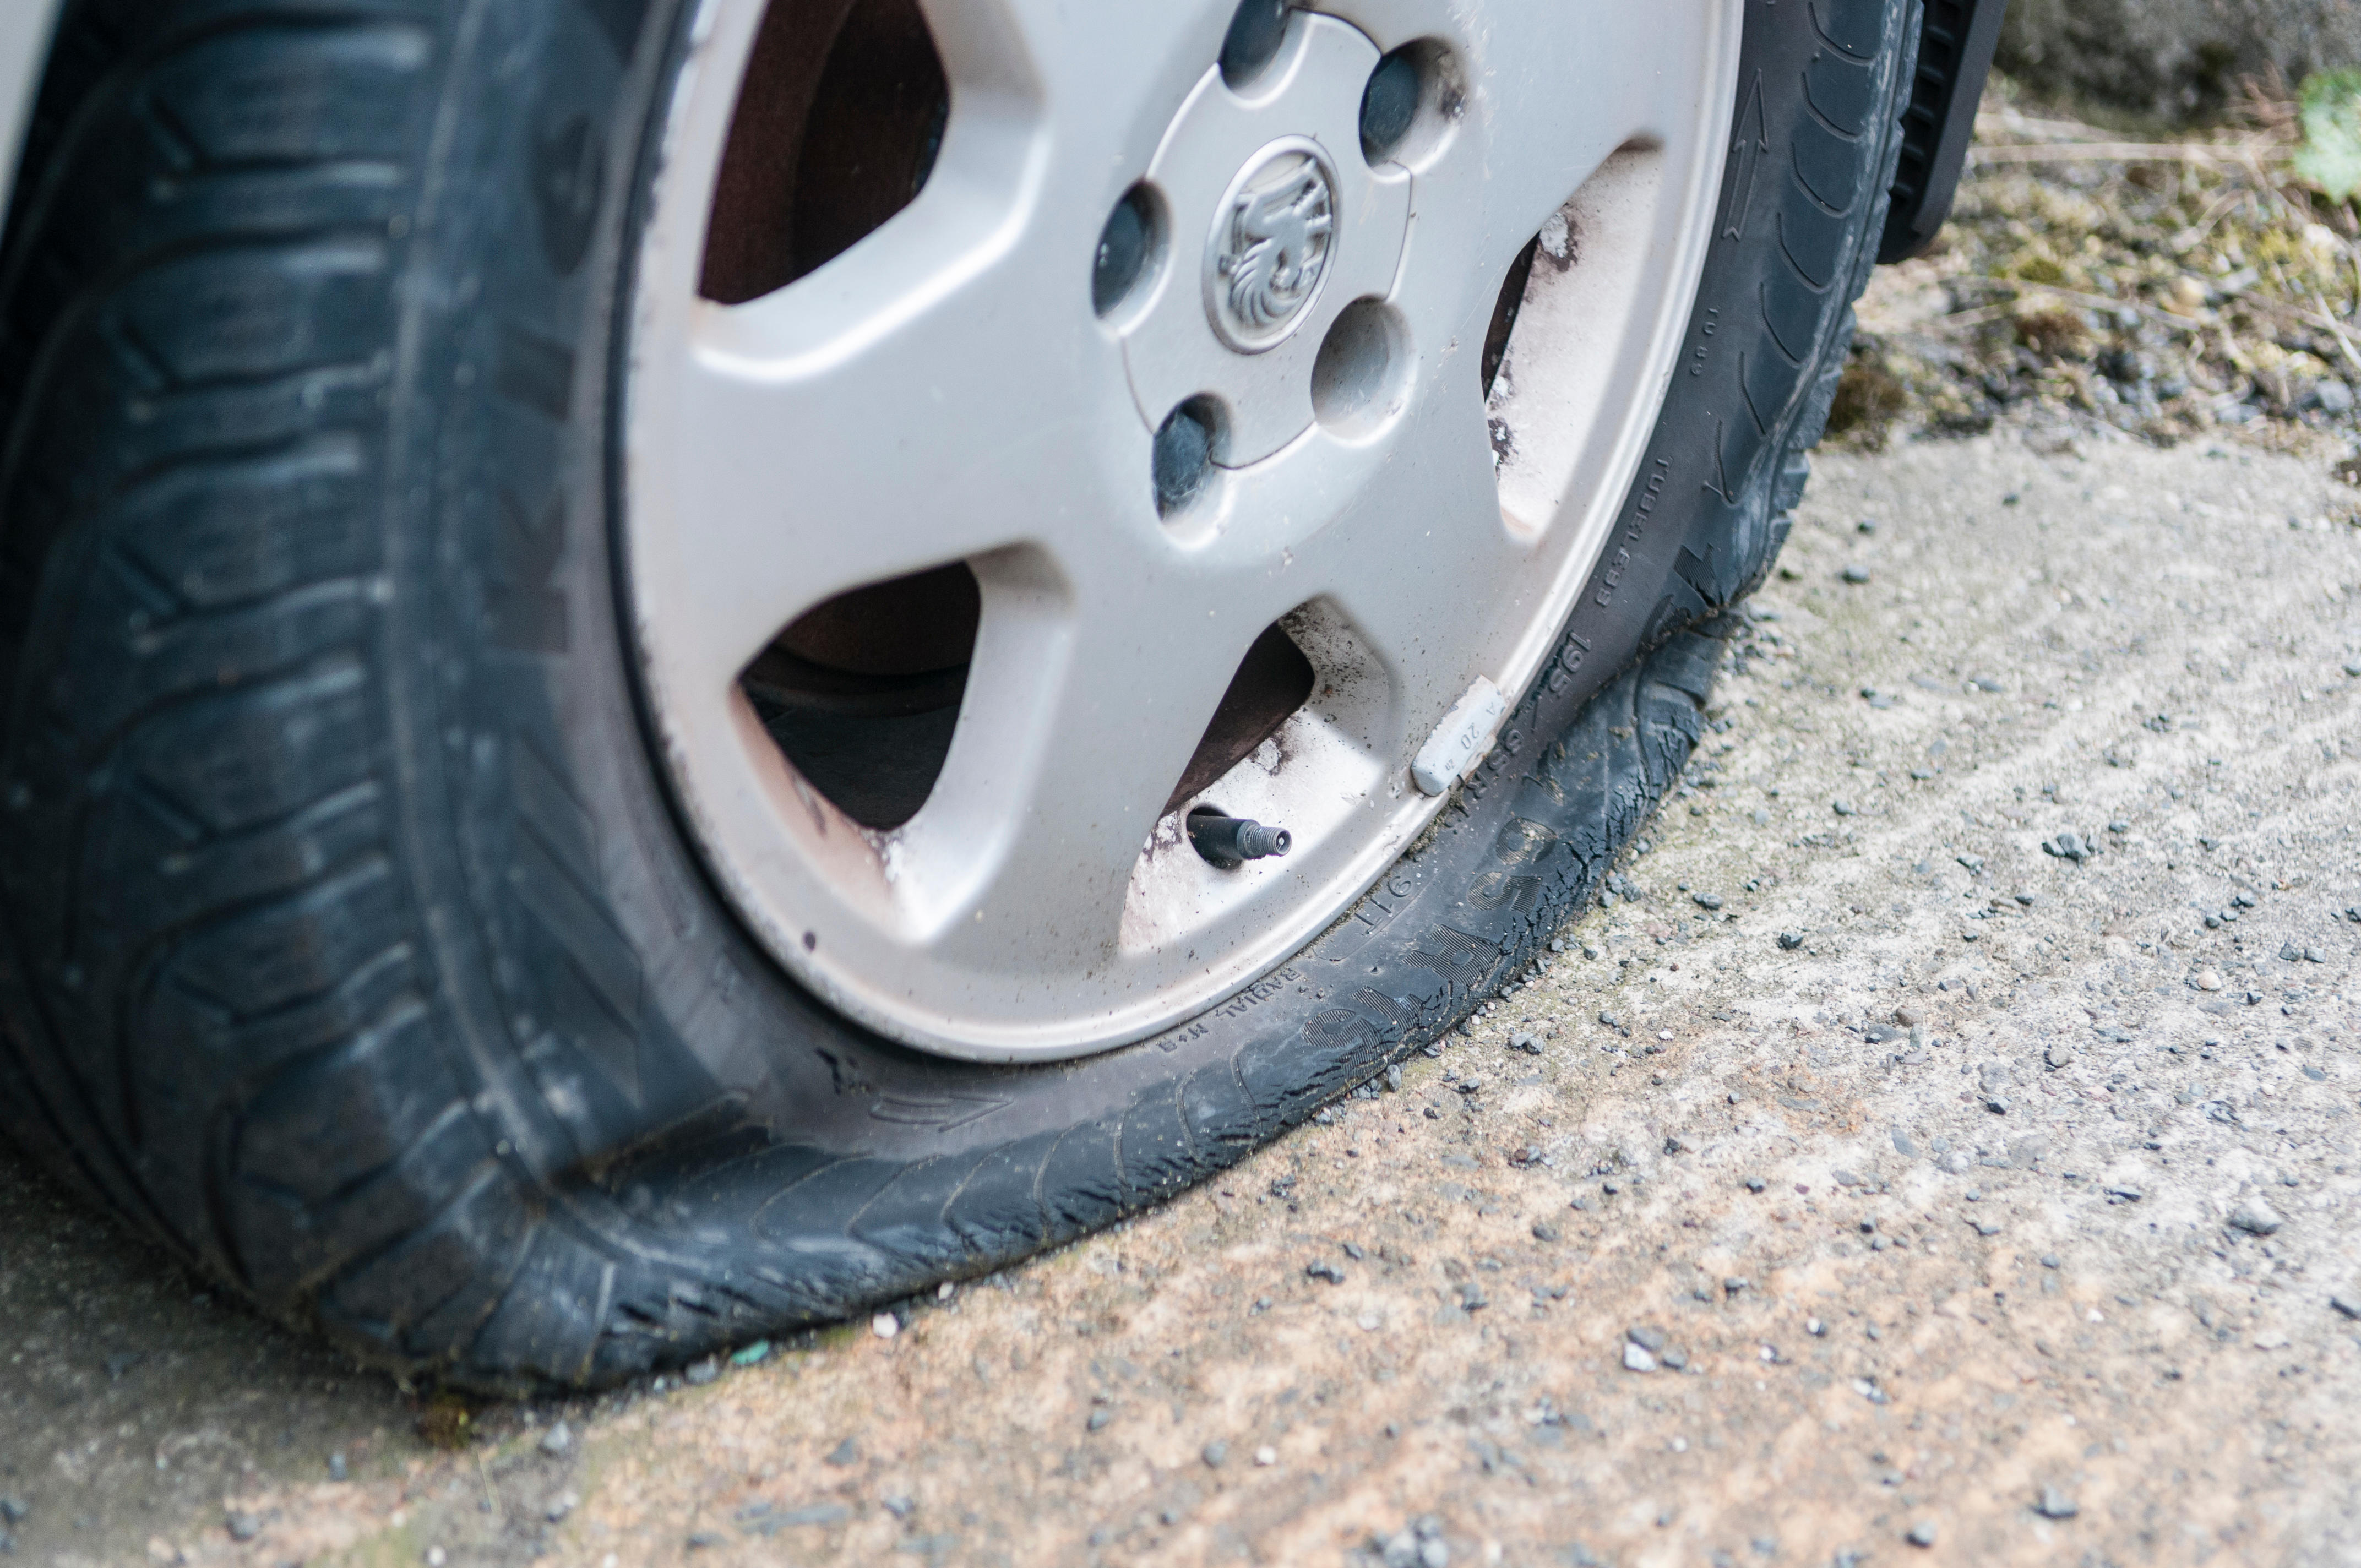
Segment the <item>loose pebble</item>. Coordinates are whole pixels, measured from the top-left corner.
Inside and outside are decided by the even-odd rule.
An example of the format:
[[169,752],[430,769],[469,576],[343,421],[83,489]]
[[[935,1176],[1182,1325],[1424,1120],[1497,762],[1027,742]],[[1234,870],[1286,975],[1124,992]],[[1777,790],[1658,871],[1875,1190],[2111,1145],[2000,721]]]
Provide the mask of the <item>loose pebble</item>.
[[2243,1201],[2234,1208],[2227,1218],[2227,1223],[2233,1228],[2257,1236],[2268,1236],[2279,1230],[2284,1223],[2279,1215],[2258,1197]]
[[2054,1486],[2044,1486],[2035,1507],[2035,1511],[2044,1518],[2055,1520],[2070,1519],[2079,1514],[2079,1507],[2075,1501]]

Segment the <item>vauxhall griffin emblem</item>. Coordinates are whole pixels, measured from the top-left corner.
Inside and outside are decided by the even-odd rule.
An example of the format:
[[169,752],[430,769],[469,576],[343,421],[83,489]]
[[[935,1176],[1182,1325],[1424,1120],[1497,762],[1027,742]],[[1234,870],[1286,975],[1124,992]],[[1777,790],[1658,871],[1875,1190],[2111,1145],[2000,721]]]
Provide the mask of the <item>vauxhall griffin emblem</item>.
[[1250,353],[1271,347],[1290,334],[1315,299],[1328,269],[1335,222],[1334,181],[1322,150],[1307,138],[1290,138],[1263,148],[1233,183],[1217,215],[1209,249],[1205,283],[1209,312],[1218,334],[1234,347]]

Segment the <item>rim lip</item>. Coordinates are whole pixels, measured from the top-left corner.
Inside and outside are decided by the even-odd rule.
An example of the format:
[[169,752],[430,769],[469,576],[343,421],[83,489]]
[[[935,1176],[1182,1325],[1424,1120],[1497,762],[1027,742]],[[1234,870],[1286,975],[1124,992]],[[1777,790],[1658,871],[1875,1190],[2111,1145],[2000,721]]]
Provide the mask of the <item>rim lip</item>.
[[[1455,795],[1426,796],[1406,786],[1390,791],[1405,802],[1367,835],[1345,873],[1329,877],[1293,900],[1296,915],[1267,922],[1276,934],[1198,971],[1204,979],[1183,997],[1069,1014],[1088,1037],[1045,1039],[1057,1025],[985,1024],[962,1036],[945,1035],[913,1019],[894,989],[803,960],[800,920],[782,921],[770,891],[718,845],[681,733],[673,724],[642,625],[647,605],[631,565],[637,494],[653,466],[636,364],[660,313],[683,325],[694,312],[728,309],[697,297],[676,302],[669,313],[651,306],[646,266],[665,196],[707,209],[710,189],[689,190],[675,151],[694,92],[714,92],[707,45],[731,0],[695,0],[670,88],[651,125],[619,305],[627,325],[618,344],[620,384],[613,399],[622,581],[618,594],[636,635],[635,674],[669,785],[700,858],[774,961],[831,1007],[887,1037],[939,1057],[981,1063],[1043,1063],[1107,1052],[1205,1014],[1279,971],[1392,869]],[[1709,244],[1734,102],[1742,5],[1724,0],[1704,35],[1708,73],[1689,130],[1698,134],[1697,154],[1664,186],[1678,207],[1677,254],[1652,263],[1678,280],[1652,296],[1658,322],[1633,363],[1640,366],[1600,477],[1584,489],[1567,489],[1558,525],[1576,533],[1539,607],[1510,641],[1497,680],[1517,704],[1552,656],[1575,602],[1611,542],[1616,511],[1637,481],[1650,431],[1674,377]],[[773,804],[784,807],[807,790],[731,685],[725,704],[741,742],[755,742],[751,758]],[[1011,190],[1028,211],[1039,197],[1036,168]],[[1294,326],[1314,314],[1318,290],[1295,313]],[[1202,792],[1166,816],[1176,819],[1205,797]],[[1259,150],[1241,171],[1259,171],[1268,159]],[[1358,27],[1349,0],[1335,19]],[[709,188],[711,169],[697,170]]]
[[[1223,344],[1243,355],[1255,356],[1275,349],[1293,337],[1315,313],[1333,274],[1333,223],[1339,186],[1339,175],[1326,148],[1311,136],[1297,134],[1281,137],[1262,146],[1247,157],[1222,195],[1213,216],[1201,268],[1202,301],[1210,322]],[[1269,166],[1287,154],[1301,154],[1318,170],[1332,218],[1332,238],[1322,247],[1320,271],[1310,292],[1298,302],[1275,332],[1257,336],[1240,334],[1226,302],[1220,266],[1239,195]]]

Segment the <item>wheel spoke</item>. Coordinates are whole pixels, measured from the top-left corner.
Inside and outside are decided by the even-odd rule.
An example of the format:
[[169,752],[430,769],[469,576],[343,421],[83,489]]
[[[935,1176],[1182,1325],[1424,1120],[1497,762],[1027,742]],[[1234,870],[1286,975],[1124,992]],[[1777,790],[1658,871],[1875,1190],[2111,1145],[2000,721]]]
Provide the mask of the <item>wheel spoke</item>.
[[1526,617],[1512,609],[1521,596],[1530,600],[1544,587],[1532,575],[1532,554],[1502,526],[1482,407],[1473,389],[1454,380],[1432,387],[1405,414],[1400,442],[1420,454],[1418,462],[1389,465],[1375,473],[1336,523],[1300,547],[1294,576],[1336,604],[1392,677],[1401,730],[1388,739],[1388,749],[1402,762],[1478,674],[1499,680]]
[[[1116,345],[1092,318],[1091,269],[1102,222],[1198,74],[1178,65],[1218,48],[1221,19],[1201,5],[1148,21],[1099,7],[1071,15],[1045,0],[998,0],[998,4],[927,6],[954,104],[939,158],[917,199],[881,227],[788,286],[738,305],[695,297],[711,198],[700,190],[667,193],[645,253],[634,367],[633,553],[643,620],[671,643],[662,659],[681,679],[723,685],[797,612],[846,589],[1011,543],[1091,546],[1122,535],[1119,517],[1154,531],[1147,442]],[[691,97],[670,152],[692,169],[726,134],[732,94],[711,89]],[[703,61],[719,80],[742,68],[761,6],[729,5]],[[1202,50],[1160,36],[1115,48],[1116,32],[1204,33]]]
[[[1495,281],[1545,222],[1616,149],[1631,143],[1678,144],[1688,140],[1706,118],[1727,114],[1717,89],[1721,55],[1735,49],[1734,6],[1637,6],[1614,0],[1556,0],[1553,3],[1488,6],[1477,43],[1471,134],[1455,139],[1418,181],[1422,235],[1458,230],[1470,239],[1472,271]],[[1569,91],[1565,67],[1569,60],[1629,61],[1627,68],[1586,72],[1581,89]]]
[[989,563],[982,572],[986,609],[966,707],[934,801],[904,832],[905,863],[936,884],[913,891],[931,909],[936,959],[980,976],[1034,971],[1046,982],[1104,970],[1115,951],[1126,880],[1259,623],[1185,608],[1153,582],[1101,581],[1066,596],[1020,560]]
[[[1126,442],[1137,448],[1144,494],[1147,441],[1136,420],[1092,412],[1089,392],[1051,404],[1014,395],[1000,371],[1021,348],[1005,324],[1027,318],[1013,267],[999,266],[860,342],[794,352],[795,334],[829,305],[795,288],[741,307],[702,306],[705,329],[677,368],[674,462],[641,488],[641,505],[663,507],[662,527],[635,526],[635,574],[668,583],[693,614],[677,620],[679,659],[702,680],[726,683],[770,638],[804,609],[854,587],[1014,543],[1060,543],[1062,525],[1116,507],[1099,466],[1074,456]],[[1124,393],[1114,357],[1068,352],[1043,380],[1053,396],[1099,381],[1101,409]],[[963,340],[961,353],[944,353],[945,337]]]

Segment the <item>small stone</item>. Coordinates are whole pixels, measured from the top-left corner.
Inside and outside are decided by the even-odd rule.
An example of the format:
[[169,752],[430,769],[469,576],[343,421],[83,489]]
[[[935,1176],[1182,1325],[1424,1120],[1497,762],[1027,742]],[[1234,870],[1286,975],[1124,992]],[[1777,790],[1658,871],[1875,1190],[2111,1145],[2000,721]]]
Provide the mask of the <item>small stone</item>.
[[1853,563],[1846,565],[1839,574],[1841,580],[1849,584],[1861,585],[1868,583],[1871,579],[1871,574],[1865,566]]
[[20,1523],[28,1517],[30,1510],[29,1505],[19,1497],[12,1496],[0,1496],[0,1523],[13,1525]]
[[685,1371],[685,1380],[692,1386],[704,1386],[714,1382],[719,1376],[719,1365],[716,1359],[708,1357],[690,1365]]
[[2043,1254],[2039,1260],[2040,1266],[2046,1268],[2055,1270],[2062,1266],[2061,1261],[2056,1254]]
[[538,1445],[542,1453],[552,1457],[563,1456],[569,1452],[573,1444],[573,1436],[566,1422],[561,1420],[543,1435]]
[[2210,966],[2199,968],[2191,978],[2191,983],[2197,989],[2207,992],[2218,992],[2224,989],[2224,981],[2219,970]]
[[1557,1227],[1545,1222],[1535,1222],[1530,1229],[1534,1239],[1545,1243],[1555,1243],[1561,1239],[1561,1233]]
[[[432,1546],[423,1553],[423,1561],[429,1568],[445,1568],[447,1559],[445,1550],[439,1546]],[[689,1543],[692,1547],[701,1544],[696,1535],[689,1538]],[[713,1541],[718,1542],[720,1538],[714,1536]]]
[[1665,1349],[1658,1359],[1661,1365],[1669,1370],[1678,1372],[1686,1369],[1687,1362],[1685,1351],[1675,1345]]
[[1629,1370],[1638,1373],[1651,1373],[1657,1369],[1658,1364],[1653,1355],[1636,1343],[1626,1342],[1622,1353],[1622,1364]]
[[348,1468],[346,1455],[341,1452],[331,1453],[328,1460],[327,1468],[329,1478],[332,1482],[342,1482],[347,1479]]
[[2268,1236],[2279,1230],[2284,1222],[2263,1200],[2257,1198],[2247,1200],[2233,1209],[2226,1222],[2232,1227],[2257,1236]]
[[544,1508],[544,1518],[551,1523],[561,1522],[578,1503],[578,1497],[569,1491],[554,1498]]
[[1931,1548],[1938,1539],[1938,1529],[1932,1521],[1921,1520],[1913,1523],[1905,1533],[1904,1539],[1910,1544],[1923,1548]]
[[2330,1294],[2329,1302],[2333,1309],[2349,1319],[2361,1320],[2361,1288],[2353,1288]]
[[823,1463],[834,1467],[850,1467],[859,1460],[859,1451],[856,1440],[849,1435],[824,1457]]
[[1201,1461],[1209,1468],[1220,1468],[1225,1462],[1227,1455],[1227,1446],[1224,1441],[1215,1440],[1205,1443],[1201,1451]]
[[[758,1340],[732,1354],[730,1359],[732,1365],[740,1367],[752,1366],[766,1359],[773,1348],[767,1340]],[[950,1282],[945,1280],[939,1292],[939,1299],[949,1298],[954,1288]]]
[[1767,1183],[1760,1176],[1748,1176],[1742,1183],[1751,1193],[1763,1193],[1766,1189]]
[[1708,893],[1698,893],[1692,894],[1693,902],[1702,908],[1709,911],[1719,910],[1724,906],[1724,900],[1719,895]]
[[1629,1342],[1653,1353],[1662,1351],[1667,1342],[1667,1335],[1662,1328],[1652,1325],[1643,1324],[1631,1326],[1626,1332]]
[[2304,954],[2301,948],[2291,942],[2284,944],[2279,951],[2279,956],[2283,962],[2298,962],[2302,960]]
[[234,1541],[240,1542],[251,1541],[262,1532],[263,1521],[259,1517],[248,1512],[236,1511],[227,1514],[225,1522],[227,1532]]
[[1776,939],[1778,947],[1783,950],[1792,951],[1801,948],[1806,938],[1801,933],[1791,931],[1780,932]]
[[1110,1410],[1101,1408],[1093,1410],[1086,1421],[1086,1431],[1095,1432],[1104,1428],[1112,1419]]
[[1315,1260],[1305,1266],[1304,1272],[1307,1277],[1324,1280],[1333,1285],[1341,1285],[1345,1282],[1345,1275],[1341,1269],[1325,1260]]
[[1825,1323],[1816,1317],[1808,1317],[1806,1321],[1805,1327],[1807,1333],[1815,1337],[1824,1337],[1827,1332]]
[[1727,1295],[1735,1297],[1751,1288],[1751,1280],[1745,1277],[1733,1276],[1724,1278],[1723,1288]]
[[872,1319],[871,1327],[873,1335],[880,1340],[891,1340],[899,1333],[901,1326],[899,1320],[894,1313],[889,1311],[876,1313]]
[[2057,1520],[2070,1519],[2079,1515],[2079,1507],[2074,1500],[2053,1486],[2044,1486],[2034,1510],[2043,1518]]
[[1836,799],[1831,802],[1831,809],[1837,817],[1849,817],[1856,814],[1855,808],[1851,803],[1844,799]]
[[1275,1447],[1268,1445],[1262,1445],[1255,1450],[1254,1460],[1257,1465],[1266,1467],[1275,1465],[1279,1457]]

